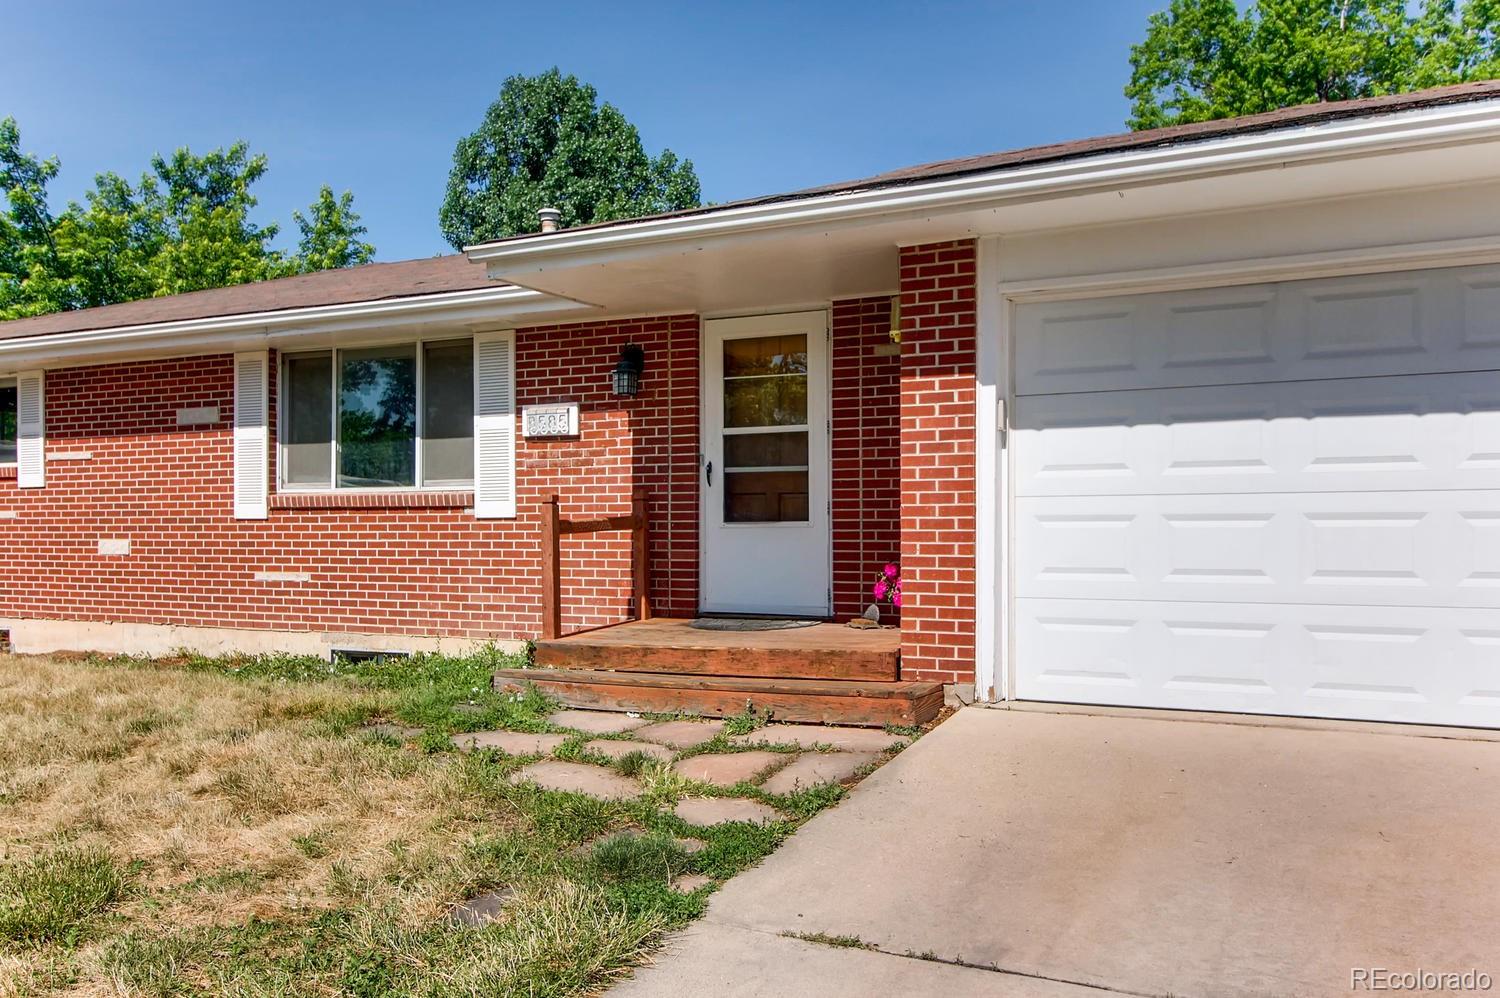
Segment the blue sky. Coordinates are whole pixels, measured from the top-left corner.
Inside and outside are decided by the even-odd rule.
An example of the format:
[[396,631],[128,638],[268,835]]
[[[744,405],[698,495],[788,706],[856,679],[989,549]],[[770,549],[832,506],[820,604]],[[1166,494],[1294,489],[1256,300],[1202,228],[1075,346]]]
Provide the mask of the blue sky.
[[186,145],[199,152],[243,138],[270,158],[270,172],[257,188],[262,222],[279,221],[289,230],[291,210],[308,205],[322,183],[351,190],[382,261],[446,252],[436,219],[455,140],[474,129],[506,76],[558,66],[592,84],[638,126],[650,153],[666,146],[693,160],[708,200],[722,201],[858,177],[913,163],[1123,130],[1129,46],[1142,38],[1147,15],[1167,0],[1075,0],[1071,3],[597,3],[280,2],[222,3],[13,2],[3,15],[0,114],[17,117],[27,150],[61,157],[64,170],[53,188],[56,205],[82,194],[96,172],[111,170],[136,178],[152,153]]

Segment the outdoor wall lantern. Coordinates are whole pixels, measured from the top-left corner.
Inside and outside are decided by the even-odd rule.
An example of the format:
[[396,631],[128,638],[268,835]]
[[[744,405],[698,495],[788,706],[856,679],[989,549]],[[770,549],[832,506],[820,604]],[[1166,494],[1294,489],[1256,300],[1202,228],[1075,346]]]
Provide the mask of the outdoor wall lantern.
[[644,368],[644,349],[632,342],[622,347],[619,360],[613,371],[612,378],[614,395],[630,397],[637,395],[640,385],[640,378]]

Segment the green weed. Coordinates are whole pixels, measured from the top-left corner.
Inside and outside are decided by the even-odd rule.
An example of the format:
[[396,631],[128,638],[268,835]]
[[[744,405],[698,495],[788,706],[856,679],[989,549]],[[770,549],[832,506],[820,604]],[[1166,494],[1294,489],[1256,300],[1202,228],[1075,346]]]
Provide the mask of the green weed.
[[49,942],[71,947],[83,939],[90,927],[120,898],[127,886],[127,872],[104,850],[63,846],[0,868],[0,943],[27,947]]

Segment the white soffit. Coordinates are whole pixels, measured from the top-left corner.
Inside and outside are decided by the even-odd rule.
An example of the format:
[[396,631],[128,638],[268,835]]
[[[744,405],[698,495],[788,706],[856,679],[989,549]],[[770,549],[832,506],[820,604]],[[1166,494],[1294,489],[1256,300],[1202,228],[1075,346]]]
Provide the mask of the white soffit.
[[469,248],[471,258],[486,263],[491,277],[555,295],[587,301],[612,313],[682,311],[713,313],[894,291],[897,282],[895,246],[997,235],[1010,235],[1229,211],[1492,180],[1500,146],[1500,100],[1238,136],[1171,147],[1089,157],[867,191],[830,195],[609,227],[583,229]]

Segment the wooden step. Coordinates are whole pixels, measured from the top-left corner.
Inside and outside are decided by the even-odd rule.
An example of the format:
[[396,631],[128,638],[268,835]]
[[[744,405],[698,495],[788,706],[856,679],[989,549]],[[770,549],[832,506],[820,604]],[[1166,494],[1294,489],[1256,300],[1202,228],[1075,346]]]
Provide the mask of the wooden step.
[[899,632],[891,629],[858,630],[841,625],[821,623],[806,627],[761,631],[715,631],[693,628],[689,619],[651,618],[536,642],[534,664],[557,669],[603,670],[684,675],[895,682],[900,676]]
[[881,682],[674,675],[615,671],[533,668],[498,670],[493,677],[497,690],[530,682],[572,707],[657,713],[685,712],[708,716],[727,716],[742,713],[749,707],[783,721],[877,726],[922,724],[935,718],[944,703],[941,684],[928,682]]

